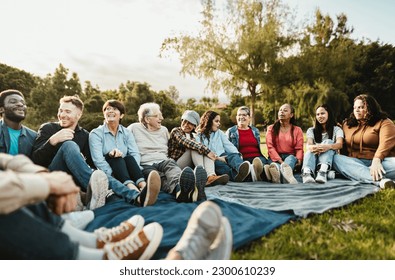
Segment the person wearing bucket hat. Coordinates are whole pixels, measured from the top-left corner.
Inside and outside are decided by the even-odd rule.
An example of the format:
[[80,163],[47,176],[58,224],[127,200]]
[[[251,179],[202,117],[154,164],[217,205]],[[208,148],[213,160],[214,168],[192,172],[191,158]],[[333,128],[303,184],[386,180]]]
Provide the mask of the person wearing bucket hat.
[[195,128],[200,124],[200,116],[196,111],[190,110],[186,110],[181,117],[181,126],[173,129],[170,134],[169,144],[169,148],[168,152],[170,157],[177,161],[177,164],[182,168],[186,167],[201,166],[207,171],[207,181],[206,186],[212,186],[220,184],[226,184],[229,180],[229,176],[225,175],[217,176],[215,172],[215,166],[214,162],[216,158],[214,153],[202,143],[198,143],[195,139]]

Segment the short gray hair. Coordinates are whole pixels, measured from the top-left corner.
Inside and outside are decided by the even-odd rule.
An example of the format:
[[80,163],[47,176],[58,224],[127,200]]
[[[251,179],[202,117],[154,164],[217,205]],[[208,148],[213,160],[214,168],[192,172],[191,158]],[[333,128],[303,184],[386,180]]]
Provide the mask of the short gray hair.
[[151,102],[149,103],[145,103],[140,106],[138,112],[137,111],[139,122],[145,124],[144,122],[144,118],[147,116],[151,116],[154,115],[155,112],[158,111],[160,112],[160,107],[157,103]]

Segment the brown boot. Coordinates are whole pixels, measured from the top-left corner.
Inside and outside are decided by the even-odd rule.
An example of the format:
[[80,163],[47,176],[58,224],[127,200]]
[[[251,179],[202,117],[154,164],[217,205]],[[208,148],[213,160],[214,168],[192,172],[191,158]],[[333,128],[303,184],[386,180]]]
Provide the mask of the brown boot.
[[227,174],[223,174],[223,175],[216,176],[218,175],[212,175],[208,176],[206,186],[212,186],[219,185],[219,184],[223,185],[227,184],[229,180],[229,176]]

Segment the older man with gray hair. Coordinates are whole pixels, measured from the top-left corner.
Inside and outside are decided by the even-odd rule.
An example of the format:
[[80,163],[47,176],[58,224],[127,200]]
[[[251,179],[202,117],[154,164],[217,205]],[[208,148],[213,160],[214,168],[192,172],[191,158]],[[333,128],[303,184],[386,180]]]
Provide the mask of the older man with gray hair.
[[140,106],[138,113],[139,122],[131,124],[128,128],[133,134],[135,138],[141,157],[140,163],[143,168],[143,172],[146,178],[152,170],[157,170],[161,176],[161,190],[175,195],[178,202],[189,202],[206,199],[204,188],[207,178],[207,173],[201,166],[193,171],[190,167],[186,167],[182,170],[177,164],[176,161],[168,157],[168,151],[169,133],[167,128],[162,125],[163,118],[160,107],[157,103],[145,103]]

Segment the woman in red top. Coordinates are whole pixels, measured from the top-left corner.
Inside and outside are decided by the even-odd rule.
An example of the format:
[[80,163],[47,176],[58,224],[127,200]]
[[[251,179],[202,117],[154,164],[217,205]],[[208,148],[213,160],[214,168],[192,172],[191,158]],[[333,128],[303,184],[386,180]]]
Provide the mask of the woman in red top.
[[298,183],[293,175],[293,171],[297,165],[301,167],[303,156],[303,130],[298,126],[296,126],[296,122],[294,114],[294,108],[289,104],[283,104],[280,108],[278,114],[278,118],[274,124],[269,126],[266,136],[266,142],[268,150],[269,159],[271,162],[269,169],[270,174],[274,183],[281,183],[279,182],[294,184]]

